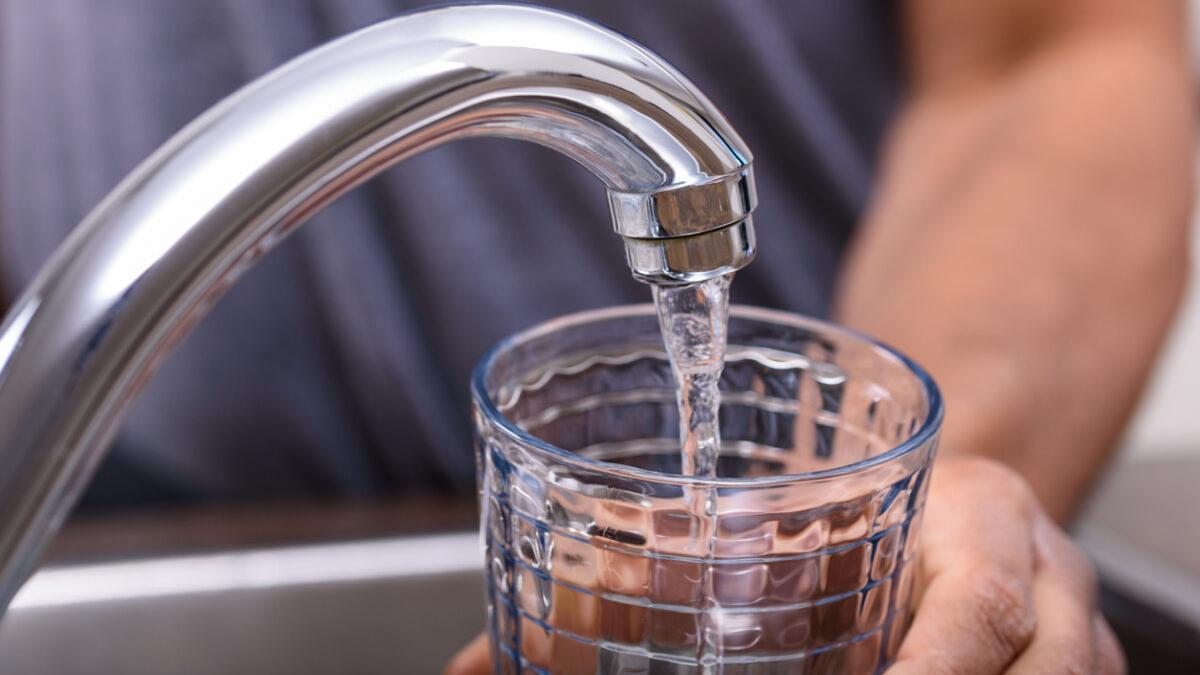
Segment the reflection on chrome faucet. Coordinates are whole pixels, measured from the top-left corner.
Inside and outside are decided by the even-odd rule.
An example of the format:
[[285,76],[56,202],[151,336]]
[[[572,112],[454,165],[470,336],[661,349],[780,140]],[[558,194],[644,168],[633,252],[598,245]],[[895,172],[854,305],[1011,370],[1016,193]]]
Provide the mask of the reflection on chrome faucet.
[[217,105],[174,137],[114,190],[65,242],[10,311],[0,333],[0,553],[0,607],[8,603],[97,466],[129,401],[156,366],[238,276],[310,215],[339,195],[402,159],[456,138],[496,136],[534,141],[572,157],[593,171],[607,188],[615,230],[622,236],[633,275],[656,284],[699,281],[743,267],[755,254],[750,213],[755,203],[749,152],[728,123],[687,80],[651,53],[621,36],[571,16],[527,6],[448,7],[401,18],[360,31],[294,60]]

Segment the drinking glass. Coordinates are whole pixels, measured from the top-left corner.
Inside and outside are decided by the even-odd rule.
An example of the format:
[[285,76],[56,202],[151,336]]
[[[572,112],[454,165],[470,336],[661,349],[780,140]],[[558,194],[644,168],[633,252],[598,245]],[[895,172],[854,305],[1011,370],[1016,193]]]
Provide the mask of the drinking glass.
[[717,478],[681,476],[675,384],[652,305],[601,309],[556,319],[505,340],[484,357],[473,377],[474,416],[491,653],[496,673],[724,673],[728,674],[871,673],[881,671],[894,656],[910,617],[916,536],[942,416],[941,396],[929,376],[905,356],[864,336],[817,320],[765,309],[734,307],[730,312],[727,363],[721,381],[721,442]]

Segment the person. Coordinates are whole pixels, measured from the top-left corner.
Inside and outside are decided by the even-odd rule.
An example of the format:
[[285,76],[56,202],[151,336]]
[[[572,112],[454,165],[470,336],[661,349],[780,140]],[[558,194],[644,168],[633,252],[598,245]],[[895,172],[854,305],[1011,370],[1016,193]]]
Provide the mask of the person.
[[[949,409],[924,520],[918,609],[892,674],[1123,672],[1120,649],[1097,610],[1095,573],[1062,530],[1109,458],[1154,360],[1184,286],[1194,130],[1182,0],[978,0],[735,2],[654,3],[561,1],[545,3],[606,23],[650,46],[694,80],[730,118],[756,154],[760,256],[734,283],[734,300],[830,317],[894,344],[928,367],[943,388]],[[603,198],[593,178],[546,151],[502,141],[470,141],[410,160],[334,204],[246,276],[189,338],[146,389],[84,501],[82,509],[305,495],[371,495],[406,489],[470,490],[473,478],[465,384],[471,363],[500,336],[563,312],[649,298],[620,261],[620,246],[602,224]],[[386,0],[245,0],[232,4],[11,0],[0,7],[0,279],[9,302],[77,221],[126,173],[184,123],[247,80],[336,35],[424,4]],[[448,667],[456,675],[487,672],[486,644],[476,642]],[[474,260],[468,273],[448,262]]]

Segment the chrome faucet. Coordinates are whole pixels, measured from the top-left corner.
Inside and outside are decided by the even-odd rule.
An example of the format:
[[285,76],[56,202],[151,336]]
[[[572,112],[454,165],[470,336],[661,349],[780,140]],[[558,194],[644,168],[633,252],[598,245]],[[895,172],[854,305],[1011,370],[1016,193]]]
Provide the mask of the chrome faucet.
[[120,184],[60,246],[0,325],[0,611],[6,607],[88,482],[110,443],[127,406],[155,368],[240,274],[322,206],[390,165],[455,138],[492,136],[529,140],[555,149],[588,167],[607,187],[614,228],[623,239],[633,275],[650,283],[673,284],[700,280],[744,267],[755,254],[751,211],[755,204],[750,153],[725,119],[693,85],[653,53],[618,34],[567,14],[524,6],[483,5],[441,8],[397,18],[349,35],[287,63],[212,108],[166,143]]

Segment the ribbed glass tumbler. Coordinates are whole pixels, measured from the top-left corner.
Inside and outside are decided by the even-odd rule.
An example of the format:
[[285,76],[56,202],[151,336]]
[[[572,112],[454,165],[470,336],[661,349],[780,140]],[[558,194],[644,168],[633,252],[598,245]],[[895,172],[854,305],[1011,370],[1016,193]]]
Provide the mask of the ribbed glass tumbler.
[[473,379],[482,529],[486,547],[489,630],[496,673],[724,673],[729,674],[874,673],[893,658],[911,612],[914,547],[943,408],[935,384],[918,366],[887,347],[835,326],[785,313],[736,306],[731,313],[727,364],[722,378],[721,451],[716,479],[681,476],[675,387],[653,307],[646,305],[582,313],[549,322],[504,341],[481,362]]

